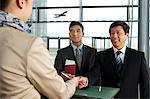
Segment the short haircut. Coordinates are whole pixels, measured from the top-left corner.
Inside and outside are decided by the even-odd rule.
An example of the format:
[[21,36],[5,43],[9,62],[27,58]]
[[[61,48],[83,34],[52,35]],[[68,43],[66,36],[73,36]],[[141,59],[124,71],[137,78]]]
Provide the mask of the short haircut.
[[10,0],[0,0],[0,10],[4,10],[9,4]]
[[125,33],[129,33],[129,29],[130,29],[129,25],[127,24],[123,21],[115,21],[110,25],[109,32],[110,33],[112,28],[117,26],[121,26],[123,29]]
[[75,25],[79,25],[82,29],[82,33],[84,31],[84,27],[83,26],[80,22],[76,21],[72,21],[69,26],[69,31],[71,27]]

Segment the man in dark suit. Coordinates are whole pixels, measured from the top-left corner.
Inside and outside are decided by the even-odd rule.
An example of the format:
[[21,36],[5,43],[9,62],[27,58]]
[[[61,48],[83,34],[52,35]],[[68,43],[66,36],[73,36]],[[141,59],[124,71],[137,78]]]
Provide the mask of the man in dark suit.
[[[125,22],[119,21],[114,21],[110,26],[109,31],[110,37],[113,47],[109,49],[102,51],[98,52],[97,63],[100,68],[100,71],[99,72],[97,68],[95,73],[101,73],[102,85],[104,86],[115,87],[119,87],[120,89],[120,91],[116,97],[117,98],[133,98],[137,99],[138,97],[145,98],[150,98],[150,91],[149,80],[148,66],[145,59],[144,54],[144,53],[130,48],[125,45],[125,41],[127,40],[129,33],[129,27]],[[116,54],[117,52],[118,54],[118,55]],[[119,54],[118,52],[119,50]],[[139,93],[138,91],[139,89]]]
[[[76,63],[75,77],[76,75],[87,76],[87,74],[94,65],[95,61],[95,57],[96,57],[97,50],[88,46],[83,44],[82,41],[82,37],[84,36],[84,32],[83,32],[84,30],[83,25],[79,22],[73,21],[70,23],[69,30],[69,37],[71,41],[71,44],[68,46],[57,51],[56,60],[55,58],[55,63],[54,65],[59,75],[60,73],[60,76],[62,71],[63,72],[65,73],[69,76],[71,75],[65,72],[65,66],[69,61],[72,62],[74,61],[75,65]],[[76,50],[78,47],[80,52],[79,51],[81,58],[80,56],[81,60],[80,58],[80,63],[78,63],[78,61],[76,57],[77,52],[76,51]],[[66,79],[63,75],[62,77],[65,79]]]

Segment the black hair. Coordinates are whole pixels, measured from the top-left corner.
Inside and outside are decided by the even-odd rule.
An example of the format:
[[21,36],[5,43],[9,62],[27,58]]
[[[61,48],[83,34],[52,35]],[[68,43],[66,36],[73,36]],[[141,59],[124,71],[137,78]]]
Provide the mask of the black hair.
[[0,0],[0,10],[4,10],[8,5],[10,1],[11,0]]
[[84,31],[84,27],[83,26],[80,22],[76,21],[72,21],[69,26],[69,31],[71,27],[75,25],[79,25],[82,29],[82,33]]
[[121,26],[123,29],[125,33],[129,33],[129,29],[130,29],[129,25],[127,24],[123,21],[115,21],[110,25],[109,32],[110,33],[112,28],[116,26]]

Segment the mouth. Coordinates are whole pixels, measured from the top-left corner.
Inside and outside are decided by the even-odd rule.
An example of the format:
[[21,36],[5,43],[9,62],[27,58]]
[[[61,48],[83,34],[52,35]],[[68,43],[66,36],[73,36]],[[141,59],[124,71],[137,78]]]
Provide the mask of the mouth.
[[113,40],[112,42],[113,44],[117,44],[118,42],[118,40]]
[[115,42],[119,41],[116,39],[111,40],[114,42]]

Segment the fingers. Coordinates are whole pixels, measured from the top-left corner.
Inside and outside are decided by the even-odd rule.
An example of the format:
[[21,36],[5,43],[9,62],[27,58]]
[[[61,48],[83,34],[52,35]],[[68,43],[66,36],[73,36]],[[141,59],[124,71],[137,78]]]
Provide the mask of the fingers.
[[71,79],[75,76],[64,72],[61,72],[61,77],[66,81]]
[[65,81],[72,79],[74,79],[76,83],[76,86],[80,87],[78,88],[80,89],[88,86],[88,78],[86,77],[80,76],[74,77],[74,75],[72,75],[62,72],[61,75]]
[[79,82],[79,86],[78,86],[80,89],[88,86],[88,78],[84,77],[82,77],[80,76]]

